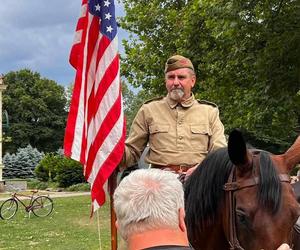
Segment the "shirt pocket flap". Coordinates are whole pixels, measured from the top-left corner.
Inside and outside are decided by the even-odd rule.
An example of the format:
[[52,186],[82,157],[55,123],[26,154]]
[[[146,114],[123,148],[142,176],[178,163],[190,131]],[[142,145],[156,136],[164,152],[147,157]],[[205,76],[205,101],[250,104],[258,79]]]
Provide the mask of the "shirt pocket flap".
[[166,124],[153,124],[155,125],[150,125],[149,128],[150,134],[161,133],[167,133],[169,130],[170,125]]
[[192,133],[194,134],[198,134],[209,135],[209,136],[211,135],[211,131],[208,124],[198,124],[196,125],[191,125],[190,128]]

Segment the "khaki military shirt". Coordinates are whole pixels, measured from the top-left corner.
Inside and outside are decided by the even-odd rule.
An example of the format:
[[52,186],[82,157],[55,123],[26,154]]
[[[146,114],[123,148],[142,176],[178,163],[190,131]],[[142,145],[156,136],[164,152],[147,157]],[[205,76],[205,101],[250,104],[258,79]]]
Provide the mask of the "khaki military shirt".
[[125,152],[121,163],[121,167],[127,167],[136,163],[139,159],[143,151],[148,143],[150,148],[145,158],[147,162],[157,165],[194,165],[200,163],[210,151],[226,146],[226,142],[224,134],[224,127],[219,117],[219,112],[217,106],[208,102],[195,100],[193,95],[183,103],[178,104],[167,96],[163,98],[146,102],[139,110],[132,124],[129,136],[125,143]]

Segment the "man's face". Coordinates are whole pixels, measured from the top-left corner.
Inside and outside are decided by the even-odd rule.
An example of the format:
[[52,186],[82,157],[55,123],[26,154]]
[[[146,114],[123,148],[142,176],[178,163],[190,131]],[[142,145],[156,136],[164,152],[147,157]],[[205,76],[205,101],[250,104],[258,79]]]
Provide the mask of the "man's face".
[[191,96],[191,90],[194,85],[196,81],[196,79],[195,75],[191,69],[185,68],[180,68],[166,73],[165,76],[166,87],[170,96],[171,99],[178,102],[181,102],[187,99]]

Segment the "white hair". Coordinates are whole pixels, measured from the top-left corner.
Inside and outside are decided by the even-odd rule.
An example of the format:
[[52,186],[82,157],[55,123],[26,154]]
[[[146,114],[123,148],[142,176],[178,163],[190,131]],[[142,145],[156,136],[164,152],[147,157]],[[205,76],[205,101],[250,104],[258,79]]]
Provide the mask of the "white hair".
[[145,231],[164,228],[173,229],[177,228],[179,224],[179,208],[184,208],[184,197],[183,188],[181,182],[177,179],[177,175],[171,172],[155,169],[141,169],[135,171],[121,181],[114,194],[114,203],[119,229],[121,235],[126,241],[129,236],[137,233],[141,233]]

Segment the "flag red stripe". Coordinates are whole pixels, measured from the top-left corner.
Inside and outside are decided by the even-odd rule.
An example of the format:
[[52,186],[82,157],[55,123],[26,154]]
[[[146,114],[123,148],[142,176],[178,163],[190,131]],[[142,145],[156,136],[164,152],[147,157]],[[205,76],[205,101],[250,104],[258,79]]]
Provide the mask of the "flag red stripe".
[[120,109],[121,101],[121,97],[120,94],[118,98],[106,116],[101,125],[95,138],[94,142],[89,149],[88,160],[86,164],[85,176],[87,180],[88,179],[98,150],[99,149],[114,125],[118,119],[120,115],[121,110]]
[[[94,182],[94,184],[91,189],[92,196],[92,200],[96,200],[100,207],[101,206],[105,203],[105,194],[103,188],[97,188],[99,187],[103,187],[104,184],[109,177],[115,169],[114,165],[116,161],[118,162],[120,161],[124,151],[125,136],[126,132],[124,128],[122,136],[120,140],[114,149],[104,163],[106,165],[112,167],[105,168],[101,168]],[[123,127],[125,128],[125,123]]]
[[[90,23],[88,33],[88,39],[85,44],[87,44],[85,53],[86,61],[85,70],[86,68],[85,75],[85,82],[84,84],[86,88],[85,91],[86,95],[85,96],[85,100],[87,97],[87,95],[92,96],[94,96],[94,84],[96,68],[90,68],[96,66],[91,64],[95,57],[96,52],[95,51],[97,45],[99,34],[99,20],[94,18],[93,18]],[[80,159],[81,163],[85,164],[86,160],[86,150],[87,146],[86,135],[86,129],[85,130],[84,128],[83,134]],[[88,112],[84,115],[89,117],[88,118],[93,115],[94,111],[93,105],[87,107]],[[86,122],[88,121],[85,121],[85,128],[86,128]],[[86,99],[84,102],[86,106],[86,104]],[[86,107],[85,108],[84,110],[86,110]]]
[[74,138],[75,128],[74,124],[76,123],[78,112],[80,97],[81,88],[83,87],[81,84],[82,77],[81,75],[81,71],[78,70],[76,74],[76,78],[73,90],[73,92],[70,106],[70,110],[68,116],[68,122],[66,128],[65,136],[64,141],[64,152],[66,156],[70,157],[72,154],[72,147]]
[[119,58],[117,50],[117,42],[116,31],[117,27],[114,15],[114,4],[112,0],[106,10],[110,13],[113,18],[106,20],[102,15],[104,12],[98,10],[100,4],[102,8],[106,8],[103,1],[98,2],[82,0],[82,16],[79,18],[76,29],[76,34],[70,55],[70,62],[76,69],[76,76],[73,94],[66,129],[64,146],[66,155],[77,160],[84,164],[84,172],[86,179],[90,182],[92,187],[91,192],[92,201],[96,208],[103,204],[105,200],[105,195],[103,189],[103,185],[107,180],[121,159],[124,151],[125,129],[125,123],[123,113],[119,70],[120,72]]
[[[90,109],[91,108],[95,111],[91,113],[87,120],[88,124],[92,121],[91,120],[95,114],[98,109],[101,102],[108,88],[115,78],[118,72],[119,68],[119,58],[117,54],[116,56],[105,72],[105,73],[99,85],[96,95],[90,95],[88,103]],[[96,102],[94,101],[97,100]]]
[[105,36],[102,36],[100,41],[99,46],[97,58],[97,65],[99,62],[102,58],[102,57],[105,53],[105,52],[111,43],[109,39]]
[[[76,68],[76,74],[72,97],[67,122],[65,133],[64,144],[64,152],[66,156],[74,158],[78,161],[78,156],[73,155],[72,150],[73,144],[75,137],[75,132],[76,126],[73,126],[77,123],[79,105],[80,99],[80,94],[84,86],[82,86],[82,79],[83,57],[84,42],[86,35],[86,29],[82,29],[87,26],[88,19],[87,21],[88,12],[86,11],[85,15],[79,19],[77,26],[76,33],[81,28],[82,35],[80,43],[74,44],[71,50],[69,60],[72,66]],[[87,5],[87,0],[82,0],[82,6]]]
[[[87,24],[87,18],[88,12],[86,11],[82,17],[79,18],[76,29],[76,36],[80,33],[81,33],[81,37],[80,42],[78,41],[75,42],[71,49],[70,56],[69,60],[71,65],[75,68],[77,67],[77,63],[79,60],[78,56],[79,57],[82,54],[81,51],[82,50],[84,45],[82,37],[83,38],[84,38],[86,34],[84,29]],[[87,7],[86,2],[83,6]],[[87,1],[83,1],[85,2]]]

